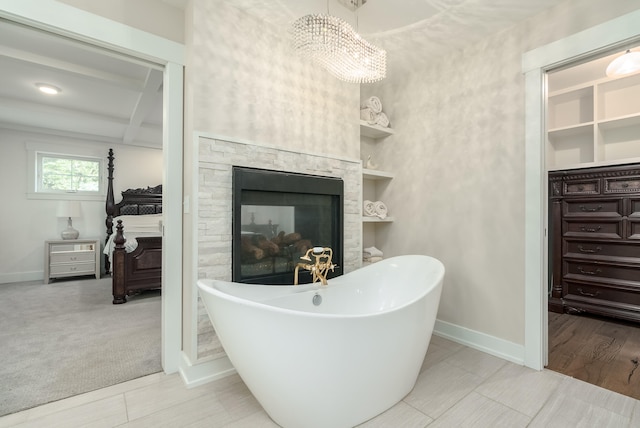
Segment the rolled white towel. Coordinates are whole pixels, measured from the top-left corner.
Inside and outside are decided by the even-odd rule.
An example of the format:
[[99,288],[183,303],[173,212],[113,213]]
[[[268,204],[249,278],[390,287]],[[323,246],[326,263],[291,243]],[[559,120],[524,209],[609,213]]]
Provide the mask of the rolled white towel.
[[375,203],[369,200],[365,200],[363,203],[363,208],[365,217],[366,216],[376,216]]
[[368,107],[366,108],[362,108],[360,111],[360,118],[365,121],[369,124],[371,125],[376,124],[378,119],[378,115],[369,108]]
[[373,247],[364,248],[363,253],[364,255],[368,255],[370,257],[381,257],[383,256],[383,252],[375,247],[376,246],[371,246]]
[[375,215],[381,219],[385,219],[387,217],[387,213],[388,211],[386,205],[381,201],[377,201],[375,202],[374,203],[374,207]]
[[383,257],[371,257],[368,261],[371,263],[375,263],[380,261],[383,260]]
[[376,119],[376,124],[382,127],[389,127],[390,122],[387,116],[384,112],[381,112],[377,114]]
[[382,104],[379,98],[375,96],[371,96],[371,97],[367,99],[364,103],[362,107],[365,108],[369,108],[376,114],[381,112],[382,110]]

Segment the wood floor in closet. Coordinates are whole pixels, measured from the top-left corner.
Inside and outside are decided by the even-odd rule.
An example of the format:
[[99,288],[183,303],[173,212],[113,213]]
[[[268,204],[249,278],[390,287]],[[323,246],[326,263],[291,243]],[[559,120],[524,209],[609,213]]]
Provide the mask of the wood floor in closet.
[[549,369],[640,400],[640,324],[601,317],[561,314],[549,312]]

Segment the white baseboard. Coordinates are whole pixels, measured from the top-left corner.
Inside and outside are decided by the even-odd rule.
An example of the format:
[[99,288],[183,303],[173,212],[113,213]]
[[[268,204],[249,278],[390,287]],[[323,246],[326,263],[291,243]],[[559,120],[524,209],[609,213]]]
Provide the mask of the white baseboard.
[[179,372],[183,380],[188,388],[195,387],[206,383],[211,382],[230,375],[237,372],[229,360],[226,356],[221,358],[202,361],[193,364],[184,352],[182,354],[182,364],[180,365]]
[[436,320],[433,334],[436,335],[495,356],[520,365],[524,365],[524,346],[476,331],[440,320]]
[[12,273],[0,274],[0,284],[20,282],[35,281],[44,281],[44,271],[35,271],[33,272],[20,272]]

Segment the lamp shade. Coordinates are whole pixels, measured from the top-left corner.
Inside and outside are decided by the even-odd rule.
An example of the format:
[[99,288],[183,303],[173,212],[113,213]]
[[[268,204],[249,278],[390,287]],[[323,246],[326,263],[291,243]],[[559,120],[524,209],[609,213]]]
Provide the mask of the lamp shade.
[[619,76],[632,73],[640,70],[640,52],[634,52],[627,50],[625,54],[617,57],[609,64],[606,70],[606,74],[608,77]]
[[76,218],[81,217],[81,206],[79,201],[59,201],[57,208],[57,217],[70,218]]

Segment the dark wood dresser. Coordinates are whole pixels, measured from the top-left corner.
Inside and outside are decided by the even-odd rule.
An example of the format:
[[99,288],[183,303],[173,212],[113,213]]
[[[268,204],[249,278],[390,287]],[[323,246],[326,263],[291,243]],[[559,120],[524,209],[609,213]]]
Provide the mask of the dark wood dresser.
[[555,312],[579,313],[586,312],[640,322],[640,164],[629,165],[556,171],[549,173],[549,249],[551,292],[548,309]]

